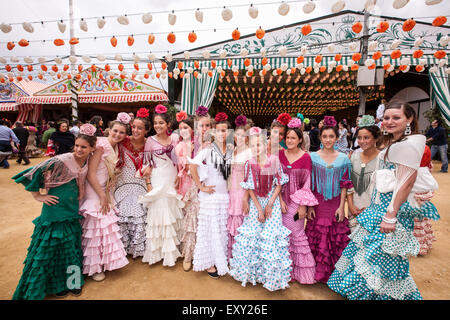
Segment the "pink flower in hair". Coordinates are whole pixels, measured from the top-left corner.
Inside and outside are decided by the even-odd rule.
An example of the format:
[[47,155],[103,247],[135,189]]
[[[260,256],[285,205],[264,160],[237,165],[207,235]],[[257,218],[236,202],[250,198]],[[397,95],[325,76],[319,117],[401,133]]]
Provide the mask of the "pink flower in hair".
[[250,127],[249,134],[250,136],[257,135],[261,134],[262,130],[261,128],[257,127],[252,127],[251,129]]
[[164,106],[160,104],[155,107],[155,112],[159,114],[162,114],[167,112],[167,108]]
[[302,124],[302,122],[299,118],[295,118],[290,121],[289,122],[287,126],[290,128],[301,128]]
[[136,117],[141,118],[147,118],[149,115],[149,110],[145,108],[140,108],[137,112]]
[[94,136],[96,131],[97,130],[95,126],[91,124],[83,124],[80,128],[80,132],[78,133],[89,136]]
[[237,127],[244,126],[247,124],[247,119],[244,115],[240,115],[235,119],[235,123]]
[[124,112],[120,112],[119,114],[118,112],[117,118],[116,120],[124,124],[129,124],[129,123],[131,120],[131,118],[129,114]]
[[324,119],[324,123],[323,121],[324,126],[329,126],[333,127],[337,125],[337,123],[334,117],[335,116],[325,116]]

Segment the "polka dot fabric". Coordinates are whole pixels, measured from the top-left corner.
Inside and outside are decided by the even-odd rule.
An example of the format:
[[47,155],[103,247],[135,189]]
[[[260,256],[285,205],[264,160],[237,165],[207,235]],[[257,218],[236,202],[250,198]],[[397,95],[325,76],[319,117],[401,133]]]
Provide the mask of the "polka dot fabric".
[[[249,215],[245,217],[243,223],[238,229],[238,234],[235,238],[236,241],[232,249],[232,254],[233,258],[230,259],[230,265],[231,269],[229,273],[234,279],[241,282],[244,287],[248,282],[253,284],[260,283],[267,289],[271,291],[288,288],[288,284],[291,279],[292,262],[288,251],[290,230],[283,226],[282,222],[280,202],[277,198],[273,206],[271,217],[261,224],[257,219],[258,215],[258,211],[253,201],[250,201],[250,208]],[[272,188],[267,197],[257,197],[259,202],[264,210],[277,185],[286,183],[288,179],[287,175],[282,174],[279,182],[275,177]],[[254,189],[252,177],[251,169],[246,166],[246,170],[250,170],[248,177],[248,181],[241,183],[242,187],[248,189]]]
[[[359,224],[350,236],[351,240],[336,265],[333,273],[327,283],[332,290],[351,300],[423,300],[416,285],[409,272],[408,256],[416,256],[419,252],[419,244],[413,234],[415,217],[439,217],[433,204],[429,202],[425,203],[421,208],[414,208],[407,202],[402,205],[397,215],[397,223],[395,232],[387,234],[380,233],[380,224],[390,202],[391,202],[393,193],[379,193],[379,203],[374,203],[377,196],[377,189],[373,192],[371,205],[358,216],[357,220]],[[395,164],[382,162],[384,168],[395,170]]]

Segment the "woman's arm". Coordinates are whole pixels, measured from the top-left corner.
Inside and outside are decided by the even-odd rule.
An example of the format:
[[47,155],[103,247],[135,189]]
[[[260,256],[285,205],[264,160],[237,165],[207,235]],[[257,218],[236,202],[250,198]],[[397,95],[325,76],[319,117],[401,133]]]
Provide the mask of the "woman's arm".
[[258,221],[262,223],[265,221],[265,215],[264,211],[257,198],[253,190],[251,189],[249,189],[249,194],[258,211]]
[[189,166],[190,172],[194,181],[194,182],[199,190],[206,193],[211,194],[215,192],[215,186],[204,186],[200,181],[197,168],[198,168],[198,165],[193,164],[189,164]]
[[87,177],[88,181],[94,190],[100,198],[101,212],[105,215],[109,210],[109,206],[106,195],[105,190],[101,187],[96,174],[98,167],[100,163],[103,152],[103,148],[97,148],[92,157],[90,157]]
[[343,188],[341,189],[340,204],[337,210],[336,211],[336,215],[335,213],[338,222],[342,222],[344,220],[345,216],[344,208],[345,202],[347,195],[347,188]]
[[280,194],[282,186],[281,185],[277,185],[274,191],[265,208],[265,213],[266,219],[269,219],[271,216],[273,205],[276,200],[277,196]]

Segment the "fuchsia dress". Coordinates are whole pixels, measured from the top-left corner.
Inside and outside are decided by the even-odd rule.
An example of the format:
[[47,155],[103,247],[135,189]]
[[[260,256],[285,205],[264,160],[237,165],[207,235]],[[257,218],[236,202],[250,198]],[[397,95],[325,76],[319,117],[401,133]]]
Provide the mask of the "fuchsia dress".
[[311,153],[312,167],[312,187],[313,193],[319,203],[315,208],[315,218],[307,221],[306,232],[311,251],[316,262],[316,270],[315,281],[326,283],[334,269],[336,263],[350,240],[348,236],[350,232],[348,225],[348,219],[346,218],[341,222],[337,222],[335,213],[340,204],[341,188],[353,189],[353,185],[350,179],[351,163],[348,157],[342,153],[339,154],[332,164],[327,164],[316,152]]
[[235,242],[234,238],[238,233],[237,229],[242,225],[244,218],[242,208],[242,200],[246,191],[242,188],[240,184],[244,179],[244,169],[246,161],[250,160],[252,156],[250,149],[246,149],[235,156],[233,155],[231,170],[231,179],[229,191],[230,201],[228,211],[228,219],[227,223],[228,237],[228,259],[232,258],[232,247]]
[[96,175],[100,185],[105,191],[110,200],[110,209],[106,214],[102,214],[100,204],[100,199],[88,181],[86,184],[86,191],[84,199],[80,207],[80,212],[85,218],[82,223],[83,230],[82,239],[82,246],[84,258],[83,263],[83,273],[89,276],[106,271],[110,271],[121,268],[128,264],[125,251],[124,246],[121,240],[120,228],[118,225],[118,212],[111,190],[107,190],[107,183],[110,176],[113,172],[109,173],[108,167],[115,168],[118,159],[117,154],[110,144],[106,137],[98,137],[96,147],[103,150],[102,158],[98,166]]
[[291,230],[289,250],[291,258],[293,262],[293,269],[291,273],[291,278],[303,284],[311,284],[315,283],[315,261],[310,249],[307,237],[305,233],[305,219],[293,220],[300,206],[317,206],[318,202],[311,190],[311,174],[312,164],[310,155],[307,153],[291,164],[286,157],[284,150],[279,151],[279,160],[282,165],[283,171],[289,178],[289,182],[282,186],[282,198],[287,207],[287,212],[282,215],[284,226]]

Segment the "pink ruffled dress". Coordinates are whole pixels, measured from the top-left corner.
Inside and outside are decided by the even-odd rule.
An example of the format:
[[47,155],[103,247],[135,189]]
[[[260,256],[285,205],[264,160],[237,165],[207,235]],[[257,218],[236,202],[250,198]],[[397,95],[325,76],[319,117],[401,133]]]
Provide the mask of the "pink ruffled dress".
[[240,184],[244,179],[244,170],[246,161],[250,160],[252,156],[250,149],[247,149],[233,157],[231,168],[231,175],[229,191],[230,200],[229,204],[227,225],[228,235],[228,259],[232,258],[232,247],[235,242],[234,238],[238,233],[237,229],[242,225],[244,217],[242,210],[242,200],[246,191],[242,188]]
[[312,191],[319,203],[315,208],[315,218],[307,221],[306,232],[311,251],[316,262],[316,266],[315,281],[326,283],[334,270],[337,262],[350,240],[348,236],[350,233],[347,217],[341,222],[336,221],[335,213],[340,204],[341,190],[343,187],[349,189],[353,187],[349,174],[351,171],[351,164],[349,158],[341,152],[332,164],[327,164],[316,152],[310,154],[312,162]]
[[109,192],[110,204],[110,210],[105,214],[101,213],[100,199],[88,181],[86,184],[86,191],[84,199],[80,207],[80,212],[85,218],[82,223],[83,232],[82,235],[82,246],[84,258],[83,263],[83,273],[89,276],[106,271],[110,271],[121,268],[128,264],[125,251],[124,246],[121,240],[120,228],[118,225],[118,211],[111,190],[107,190],[107,184],[110,174],[108,171],[108,165],[114,168],[117,162],[117,154],[108,141],[107,137],[98,137],[96,147],[103,150],[102,157],[97,169],[97,179],[102,188]]
[[182,141],[175,147],[175,152],[178,162],[178,188],[177,192],[182,196],[182,200],[186,203],[183,209],[184,218],[183,216],[181,243],[181,254],[185,261],[192,261],[196,242],[196,236],[198,220],[199,203],[198,196],[198,189],[193,181],[188,169],[186,157],[188,152],[186,141]]
[[305,233],[305,218],[301,219],[293,220],[300,206],[317,206],[318,202],[311,190],[311,173],[312,165],[310,155],[307,153],[291,164],[286,157],[284,149],[279,152],[279,158],[284,173],[288,175],[290,181],[282,186],[282,198],[287,207],[287,212],[282,215],[283,221],[283,225],[292,231],[289,237],[290,242],[289,251],[293,264],[291,275],[292,280],[295,280],[302,284],[315,284],[315,268],[316,264],[310,248],[307,237]]

